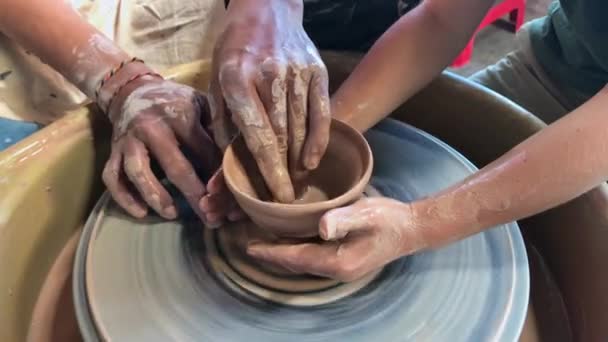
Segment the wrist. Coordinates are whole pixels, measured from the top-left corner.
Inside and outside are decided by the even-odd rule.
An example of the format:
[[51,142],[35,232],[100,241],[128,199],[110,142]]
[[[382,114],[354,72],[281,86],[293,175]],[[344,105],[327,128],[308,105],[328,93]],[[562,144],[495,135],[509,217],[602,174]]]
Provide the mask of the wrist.
[[122,61],[121,63],[117,63],[116,66],[105,74],[103,79],[99,81],[95,94],[95,100],[101,109],[107,112],[110,104],[119,89],[134,76],[147,73],[152,72],[150,68],[142,62],[133,60],[135,61]]
[[227,7],[227,12],[236,11],[240,14],[241,12],[248,9],[253,10],[257,12],[261,9],[279,9],[277,8],[285,9],[296,14],[301,15],[303,14],[304,5],[303,0],[230,0]]
[[427,248],[432,249],[439,248],[446,245],[464,238],[476,231],[477,227],[475,215],[469,215],[472,211],[467,208],[461,207],[462,202],[452,196],[448,195],[431,196],[411,203],[412,216],[415,218],[416,228],[420,230],[419,234],[424,241]]
[[115,73],[110,75],[100,86],[96,96],[96,101],[99,107],[112,119],[112,114],[116,108],[120,108],[126,97],[135,89],[144,83],[148,83],[162,78],[141,61],[132,61],[119,68]]
[[[143,74],[145,75],[127,83],[118,90],[113,98],[107,111],[107,115],[112,123],[115,123],[122,118],[122,112],[126,102],[129,101],[130,97],[134,97],[135,95],[134,92],[143,86],[148,85],[154,84],[161,83],[165,81],[162,77],[155,76],[147,74]],[[133,94],[134,96],[130,96]]]

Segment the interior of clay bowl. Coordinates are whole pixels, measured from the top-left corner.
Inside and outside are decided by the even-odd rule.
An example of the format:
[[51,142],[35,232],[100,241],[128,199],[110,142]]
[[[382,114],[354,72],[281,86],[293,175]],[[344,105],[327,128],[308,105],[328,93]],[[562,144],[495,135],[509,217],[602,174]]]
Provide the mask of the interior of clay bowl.
[[235,140],[226,151],[223,162],[224,173],[227,185],[241,207],[257,225],[280,237],[311,237],[317,235],[318,221],[327,210],[352,203],[360,197],[371,176],[373,161],[370,148],[365,139],[360,133],[346,124],[334,119],[331,125],[330,140],[325,154],[318,167],[296,183],[297,200],[293,203],[287,204],[274,202],[254,159],[241,138]]

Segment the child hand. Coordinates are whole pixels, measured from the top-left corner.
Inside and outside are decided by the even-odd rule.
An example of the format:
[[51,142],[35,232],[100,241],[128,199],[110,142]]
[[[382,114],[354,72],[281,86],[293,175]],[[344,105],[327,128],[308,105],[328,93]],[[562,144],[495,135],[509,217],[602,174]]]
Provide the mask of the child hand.
[[428,243],[417,217],[409,204],[386,198],[371,198],[361,200],[351,206],[332,210],[326,213],[322,218],[319,225],[319,235],[326,242],[318,243],[304,243],[295,245],[256,243],[249,246],[247,252],[254,257],[283,267],[295,272],[307,273],[336,279],[347,282],[358,279],[400,257],[426,248]]
[[[192,208],[204,222],[208,222],[208,213],[216,224],[232,206],[233,199],[229,192],[211,198],[214,212],[205,212],[199,203],[207,191],[205,186],[195,171],[193,164],[184,154],[182,147],[195,157],[193,162],[200,162],[204,170],[210,174],[219,168],[221,160],[221,153],[205,129],[205,121],[209,116],[207,101],[204,95],[190,87],[165,80],[155,76],[144,76],[126,85],[116,94],[109,109],[109,116],[114,128],[113,134],[112,151],[103,173],[103,180],[116,201],[133,216],[142,217],[147,213],[147,204],[161,216],[168,219],[177,218],[177,210],[174,201],[151,170],[151,157],[158,162],[168,178],[184,196]],[[130,189],[131,184],[139,194],[134,194]]]

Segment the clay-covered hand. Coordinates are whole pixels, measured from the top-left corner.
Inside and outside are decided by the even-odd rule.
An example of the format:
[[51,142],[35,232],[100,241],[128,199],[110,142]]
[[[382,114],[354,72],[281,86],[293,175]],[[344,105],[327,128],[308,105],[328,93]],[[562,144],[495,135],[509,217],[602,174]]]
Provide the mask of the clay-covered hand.
[[[208,175],[219,168],[221,154],[204,127],[210,121],[206,97],[191,87],[182,85],[154,76],[144,76],[128,84],[119,91],[112,101],[108,112],[114,128],[111,155],[103,172],[103,180],[115,201],[136,218],[146,216],[148,205],[161,216],[168,219],[174,219],[178,214],[175,202],[152,170],[151,159],[156,160],[172,184],[181,192],[192,208],[202,220],[210,224],[217,224],[236,206],[231,194],[222,186],[210,186],[214,191],[208,194],[205,185],[195,170],[200,170]],[[212,180],[212,184],[224,184],[215,176]],[[125,75],[117,75],[116,78],[125,78]],[[125,67],[123,73],[127,73],[129,68]],[[206,195],[207,201],[202,199]]]
[[301,0],[270,0],[256,1],[232,0],[228,8],[226,28],[216,44],[213,61],[213,74],[210,88],[213,128],[216,142],[224,149],[231,141],[236,131],[240,131],[249,149],[252,153],[271,193],[279,202],[290,202],[294,200],[293,180],[316,168],[326,149],[329,137],[330,112],[327,71],[315,47],[303,29],[302,22],[303,5]]
[[255,258],[278,265],[298,273],[307,273],[336,279],[342,281],[352,281],[380,268],[398,258],[426,248],[428,244],[411,205],[387,198],[370,198],[361,200],[350,206],[329,211],[322,217],[319,227],[319,235],[324,241],[320,243],[282,244],[250,243],[246,252]]

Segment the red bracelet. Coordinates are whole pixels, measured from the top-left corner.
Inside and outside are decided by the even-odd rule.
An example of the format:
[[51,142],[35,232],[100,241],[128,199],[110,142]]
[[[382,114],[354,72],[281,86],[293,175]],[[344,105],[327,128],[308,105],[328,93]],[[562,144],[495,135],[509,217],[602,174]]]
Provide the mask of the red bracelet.
[[124,83],[119,87],[116,90],[111,96],[106,109],[105,111],[106,113],[110,110],[111,106],[112,103],[117,94],[126,86],[132,82],[142,77],[147,76],[153,76],[157,77],[161,79],[165,79],[162,76],[157,73],[153,72],[147,72],[145,73],[137,74],[130,78]]
[[98,101],[99,99],[99,93],[104,84],[126,65],[135,62],[145,63],[143,60],[136,57],[132,58],[132,59],[121,62],[116,68],[112,69],[109,73],[104,76],[95,92],[95,100]]

